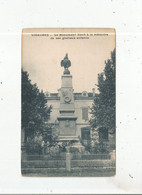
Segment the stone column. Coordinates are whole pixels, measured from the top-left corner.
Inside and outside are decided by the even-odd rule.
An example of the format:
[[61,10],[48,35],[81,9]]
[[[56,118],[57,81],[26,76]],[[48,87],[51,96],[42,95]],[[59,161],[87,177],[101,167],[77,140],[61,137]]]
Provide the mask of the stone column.
[[66,155],[66,170],[70,172],[71,170],[71,156],[69,152],[67,152]]

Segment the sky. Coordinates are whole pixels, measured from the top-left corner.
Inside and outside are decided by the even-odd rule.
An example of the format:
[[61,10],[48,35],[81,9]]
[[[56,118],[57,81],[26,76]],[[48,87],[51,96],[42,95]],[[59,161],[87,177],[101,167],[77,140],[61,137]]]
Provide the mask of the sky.
[[[51,93],[56,92],[61,86],[61,77],[63,73],[64,69],[59,62],[64,58],[66,53],[68,53],[69,60],[71,61],[71,66],[69,69],[73,79],[73,84],[74,92],[81,92],[83,91],[92,92],[92,88],[98,89],[96,88],[98,73],[101,73],[104,69],[105,64],[105,60],[109,59],[111,51],[115,48],[115,33],[114,29],[24,29],[22,36],[22,65],[23,69],[29,73],[29,77],[32,83],[37,83],[38,88]],[[62,39],[57,39],[58,36]]]

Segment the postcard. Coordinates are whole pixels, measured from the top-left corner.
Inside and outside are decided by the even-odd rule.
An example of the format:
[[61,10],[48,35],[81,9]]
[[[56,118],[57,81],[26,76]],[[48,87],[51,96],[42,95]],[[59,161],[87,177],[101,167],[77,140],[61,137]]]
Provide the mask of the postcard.
[[22,98],[21,102],[22,106],[21,115],[22,113],[21,130],[21,171],[23,176],[56,177],[107,177],[114,176],[116,171],[116,123],[115,119],[116,107],[116,54],[116,38],[115,29],[108,28],[49,28],[38,29],[23,29],[22,34],[22,67],[21,71],[22,77]]

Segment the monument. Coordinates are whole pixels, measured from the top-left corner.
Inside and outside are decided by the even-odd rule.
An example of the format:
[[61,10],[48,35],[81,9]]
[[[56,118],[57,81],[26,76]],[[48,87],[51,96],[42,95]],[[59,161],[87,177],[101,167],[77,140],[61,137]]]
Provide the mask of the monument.
[[61,141],[69,141],[73,140],[75,141],[79,141],[78,137],[76,135],[76,122],[77,118],[75,115],[74,97],[73,92],[72,79],[72,75],[71,75],[69,70],[68,69],[71,65],[71,63],[69,59],[68,58],[68,54],[66,54],[66,55],[62,61],[61,62],[61,67],[64,67],[64,71],[62,76],[61,79],[61,88],[59,89],[60,97],[60,102],[59,115],[57,118],[59,122],[59,135],[58,140]]

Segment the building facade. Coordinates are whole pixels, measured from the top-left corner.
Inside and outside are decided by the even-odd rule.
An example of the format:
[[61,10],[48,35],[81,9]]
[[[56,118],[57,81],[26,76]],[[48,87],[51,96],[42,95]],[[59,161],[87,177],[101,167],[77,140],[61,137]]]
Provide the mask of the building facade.
[[[87,91],[84,91],[80,93],[73,93],[74,103],[74,111],[75,109],[74,115],[77,117],[75,125],[76,125],[76,129],[75,127],[76,132],[76,136],[81,138],[83,140],[89,140],[90,134],[90,129],[89,120],[91,116],[90,113],[89,108],[93,106],[92,105],[94,99],[95,93],[95,89],[93,89],[93,91],[88,93]],[[59,124],[58,117],[60,113],[60,89],[58,93],[50,93],[48,97],[47,96],[48,101],[48,105],[52,105],[52,111],[50,115],[50,119],[49,123],[56,125],[53,131],[53,134],[59,135]]]

